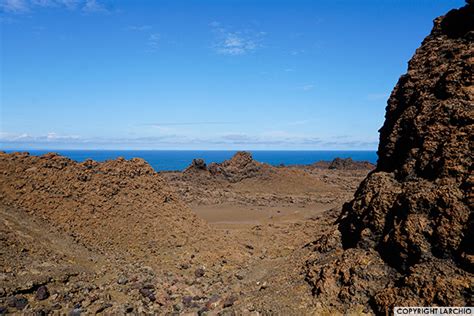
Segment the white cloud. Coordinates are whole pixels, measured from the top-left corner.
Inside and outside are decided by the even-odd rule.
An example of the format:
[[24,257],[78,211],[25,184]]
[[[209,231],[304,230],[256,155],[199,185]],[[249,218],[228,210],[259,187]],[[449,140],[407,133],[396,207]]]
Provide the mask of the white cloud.
[[222,28],[220,23],[215,21],[210,23],[210,25],[215,33],[217,34],[217,38],[216,42],[214,46],[215,51],[219,54],[235,56],[247,54],[252,52],[261,47],[261,43],[263,38],[266,34],[265,32],[243,31],[230,31],[223,27]]
[[290,51],[290,55],[295,56],[297,56],[305,53],[305,50],[301,49],[299,50],[294,50]]
[[0,4],[0,6],[4,11],[14,13],[18,13],[27,12],[29,9],[27,1],[23,0],[3,0]]
[[148,46],[151,51],[155,51],[159,48],[159,44],[161,36],[159,33],[153,33],[149,35],[148,40]]
[[0,7],[5,11],[11,13],[23,13],[32,11],[37,8],[64,8],[72,10],[79,9],[85,12],[95,13],[100,12],[104,13],[109,12],[103,4],[96,0],[2,0]]
[[373,137],[366,138],[347,136],[320,137],[312,135],[296,134],[282,130],[270,130],[259,134],[233,133],[222,134],[209,137],[197,137],[193,135],[180,135],[173,133],[172,129],[158,127],[156,135],[137,137],[92,137],[88,138],[72,135],[63,135],[52,132],[42,135],[32,135],[25,133],[19,134],[0,132],[0,148],[5,149],[33,148],[62,149],[74,148],[79,149],[88,149],[100,148],[117,149],[121,148],[128,149],[147,149],[174,148],[178,149],[201,148],[225,148],[234,149],[238,148],[287,149],[367,149],[372,150],[377,148],[378,140]]
[[104,5],[100,3],[96,0],[86,0],[86,2],[82,10],[86,12],[95,13],[100,12],[104,13],[108,12],[108,11]]
[[316,87],[312,84],[307,84],[305,85],[304,85],[298,88],[301,90],[306,91],[308,91],[312,90]]
[[50,132],[45,135],[32,135],[25,133],[17,134],[13,133],[1,132],[0,135],[0,142],[6,142],[4,143],[15,142],[48,142],[79,140],[80,138],[79,136],[69,135],[61,135],[54,132]]
[[149,30],[152,28],[150,25],[133,25],[126,28],[131,31],[136,31],[140,32],[144,31]]

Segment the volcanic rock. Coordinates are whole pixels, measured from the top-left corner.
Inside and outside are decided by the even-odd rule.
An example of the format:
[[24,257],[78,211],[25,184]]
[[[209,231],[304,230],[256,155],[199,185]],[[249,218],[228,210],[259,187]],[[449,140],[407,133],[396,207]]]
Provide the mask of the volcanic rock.
[[44,300],[48,298],[50,294],[46,286],[42,285],[44,286],[41,286],[37,289],[36,294],[35,296],[37,300]]
[[[474,254],[472,199],[472,187],[474,179],[472,173],[472,137],[474,130],[474,88],[473,84],[474,54],[473,44],[474,36],[474,5],[468,5],[463,8],[449,12],[445,17],[436,19],[433,31],[424,41],[409,64],[408,73],[401,77],[388,102],[385,124],[380,130],[379,159],[376,170],[362,183],[353,201],[345,206],[341,229],[346,247],[353,247],[360,243],[373,244],[387,261],[398,269],[404,271],[420,261],[435,257],[454,260],[459,264],[464,264],[466,269],[474,271],[474,266],[461,258]],[[367,228],[371,231],[360,235]]]
[[186,172],[191,172],[207,170],[207,166],[204,160],[199,158],[197,159],[193,159],[193,160],[190,166],[189,166],[183,171]]
[[[80,163],[55,154],[49,154],[41,156],[31,156],[26,153],[14,153],[10,154],[0,153],[0,169],[4,171],[0,181],[0,202],[4,205],[23,210],[48,222],[73,236],[77,241],[101,252],[106,251],[127,254],[150,254],[150,241],[154,240],[153,249],[173,249],[178,245],[182,245],[192,238],[186,231],[197,231],[206,229],[206,224],[174,196],[173,192],[157,173],[142,159],[135,158],[130,160],[120,159],[97,163],[90,160]],[[30,172],[31,168],[36,168],[34,172]]]
[[355,161],[351,159],[353,158],[336,158],[329,164],[328,169],[349,170],[367,169],[371,169],[375,166],[374,165],[366,161]]
[[248,152],[239,151],[229,160],[227,160],[219,164],[217,163],[211,163],[208,168],[211,174],[224,177],[228,181],[233,183],[238,182],[244,179],[254,177],[262,174],[262,171],[269,170],[270,166],[260,163],[254,160],[251,154]]
[[[474,5],[470,3],[462,8],[448,12],[445,16],[436,19],[431,34],[426,38],[409,63],[408,72],[400,78],[388,101],[385,123],[380,130],[379,157],[376,169],[362,182],[353,200],[345,205],[339,219],[340,243],[336,241],[333,246],[319,245],[319,249],[332,248],[326,256],[309,262],[308,279],[316,295],[343,303],[345,307],[356,304],[371,305],[375,313],[390,313],[392,306],[463,306],[472,304],[474,284],[474,265],[471,259],[474,254],[473,171],[472,161],[474,125],[474,88],[473,84],[474,52]],[[359,267],[364,268],[364,273],[358,274]],[[346,251],[339,251],[341,243]]]

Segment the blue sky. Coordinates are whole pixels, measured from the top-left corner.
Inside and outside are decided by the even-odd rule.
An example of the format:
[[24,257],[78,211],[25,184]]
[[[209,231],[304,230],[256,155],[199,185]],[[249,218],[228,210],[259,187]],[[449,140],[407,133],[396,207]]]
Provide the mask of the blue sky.
[[1,87],[0,148],[8,149],[244,149],[377,149],[378,130],[383,123],[386,101],[399,76],[406,71],[407,62],[431,28],[433,19],[453,8],[463,6],[464,0],[403,0],[341,1],[217,0],[131,1],[69,0],[0,0],[1,54]]

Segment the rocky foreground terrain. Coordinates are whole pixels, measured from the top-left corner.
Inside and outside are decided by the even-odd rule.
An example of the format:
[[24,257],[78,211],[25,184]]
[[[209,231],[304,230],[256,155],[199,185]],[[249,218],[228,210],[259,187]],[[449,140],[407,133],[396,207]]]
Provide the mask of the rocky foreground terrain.
[[[183,172],[157,173],[142,159],[79,163],[54,154],[35,157],[24,153],[0,154],[0,314],[57,315],[123,314],[240,315],[284,315],[387,314],[395,306],[449,305],[458,306],[473,305],[474,283],[472,139],[473,131],[474,4],[470,3],[435,20],[433,29],[410,61],[407,74],[401,77],[388,102],[386,119],[381,131],[377,166],[340,160],[306,166],[274,167],[256,162],[248,153],[240,153],[226,162],[208,165],[198,158]],[[221,214],[246,214],[223,223]]]
[[[278,168],[256,162],[248,153],[239,152],[231,160],[205,167],[197,160],[183,172],[158,174],[142,159],[125,160],[121,159],[99,163],[89,160],[81,163],[53,154],[36,157],[26,153],[0,154],[1,242],[0,311],[11,313],[64,314],[187,314],[256,314],[270,310],[291,313],[306,313],[313,304],[310,287],[301,275],[305,259],[304,246],[313,240],[315,232],[324,233],[325,226],[330,227],[339,211],[328,209],[346,199],[370,169],[351,171],[319,167]],[[211,221],[233,205],[230,212],[243,213],[256,201],[272,209],[274,216],[257,209],[246,220],[229,218],[230,229],[221,229]],[[295,214],[288,214],[287,206],[305,195],[310,185],[316,186],[311,191],[316,204],[301,205]],[[190,206],[217,206],[210,215],[210,224],[199,217],[182,199],[188,201]],[[216,191],[220,193],[215,201],[203,193]],[[325,200],[330,192],[334,196],[330,201]],[[326,217],[323,210],[329,210]]]

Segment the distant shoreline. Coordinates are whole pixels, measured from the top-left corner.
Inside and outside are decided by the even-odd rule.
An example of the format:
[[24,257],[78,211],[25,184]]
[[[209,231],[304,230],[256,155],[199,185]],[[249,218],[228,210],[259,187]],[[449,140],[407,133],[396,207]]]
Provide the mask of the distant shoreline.
[[[190,165],[193,159],[199,158],[204,159],[206,163],[217,162],[221,162],[232,157],[239,150],[56,150],[38,150],[26,149],[7,150],[1,149],[7,153],[16,152],[27,152],[31,155],[37,156],[52,152],[62,155],[76,161],[81,162],[87,159],[98,161],[112,160],[122,156],[126,159],[137,158],[141,158],[148,162],[157,172],[170,171],[181,171]],[[350,158],[356,161],[366,161],[376,165],[377,157],[376,151],[362,150],[257,150],[248,150],[253,156],[256,161],[269,164],[275,166],[283,165],[287,166],[310,165],[318,162],[331,161],[336,158]]]

